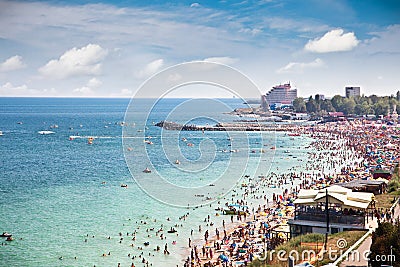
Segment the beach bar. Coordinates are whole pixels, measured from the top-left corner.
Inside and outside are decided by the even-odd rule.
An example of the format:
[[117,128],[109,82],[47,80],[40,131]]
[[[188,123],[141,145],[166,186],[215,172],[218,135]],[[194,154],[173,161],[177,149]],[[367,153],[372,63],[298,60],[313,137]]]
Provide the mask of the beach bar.
[[[287,222],[290,226],[291,237],[309,233],[327,233],[327,221],[329,225],[329,233],[335,233],[348,230],[360,230],[368,228],[368,221],[373,219],[374,201],[374,194],[365,192],[354,192],[350,189],[336,185],[326,188],[318,190],[312,189],[303,189],[299,191],[298,197],[294,202],[295,208],[294,213],[294,217]],[[329,214],[329,221],[326,215]],[[328,212],[325,208],[328,207]]]

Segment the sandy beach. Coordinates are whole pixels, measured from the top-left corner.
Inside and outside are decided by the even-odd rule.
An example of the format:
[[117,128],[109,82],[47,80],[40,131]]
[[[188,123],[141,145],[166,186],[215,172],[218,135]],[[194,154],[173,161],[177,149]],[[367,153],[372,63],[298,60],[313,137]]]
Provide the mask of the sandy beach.
[[[265,247],[263,240],[271,239],[270,230],[287,227],[287,219],[292,216],[293,208],[292,203],[300,189],[320,189],[334,184],[346,182],[357,179],[372,179],[372,169],[383,167],[391,170],[399,160],[399,128],[382,124],[360,120],[349,122],[338,122],[312,126],[297,127],[294,131],[299,134],[308,136],[316,140],[311,144],[313,149],[308,152],[308,161],[304,163],[304,171],[293,170],[289,172],[276,174],[272,172],[266,177],[259,177],[250,182],[254,183],[252,188],[241,187],[235,205],[247,207],[248,202],[258,201],[259,205],[256,210],[247,210],[247,218],[243,215],[220,215],[226,218],[224,227],[219,227],[219,235],[213,235],[206,237],[199,245],[198,241],[190,247],[184,266],[245,266],[255,258],[263,254]],[[283,194],[274,194],[272,199],[266,199],[263,188],[283,188]],[[221,234],[221,230],[225,228],[225,234]],[[224,208],[228,208],[228,201]],[[282,233],[281,238],[286,238]]]

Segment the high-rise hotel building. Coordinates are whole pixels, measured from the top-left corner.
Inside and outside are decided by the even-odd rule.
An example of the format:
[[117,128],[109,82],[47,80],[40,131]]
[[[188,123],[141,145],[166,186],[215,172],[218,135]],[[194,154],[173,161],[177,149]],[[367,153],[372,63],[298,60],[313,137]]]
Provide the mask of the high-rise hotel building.
[[280,104],[283,105],[291,105],[293,101],[297,96],[297,89],[292,89],[290,83],[286,83],[288,84],[278,85],[273,87],[265,96],[266,96],[266,100],[268,103],[268,105]]

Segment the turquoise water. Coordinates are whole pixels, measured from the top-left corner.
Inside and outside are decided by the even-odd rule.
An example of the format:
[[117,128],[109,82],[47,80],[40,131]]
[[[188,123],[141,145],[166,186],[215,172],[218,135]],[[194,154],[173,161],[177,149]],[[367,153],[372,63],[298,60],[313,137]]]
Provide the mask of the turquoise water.
[[[230,149],[228,137],[236,133],[214,132],[174,132],[163,131],[152,124],[170,116],[171,120],[186,123],[190,117],[193,123],[204,124],[232,120],[231,116],[223,113],[217,108],[204,109],[204,105],[190,105],[190,109],[170,113],[184,100],[167,99],[160,102],[150,113],[144,132],[137,131],[141,126],[135,124],[134,132],[138,133],[138,138],[126,144],[134,146],[129,153],[122,144],[122,131],[125,126],[121,126],[129,101],[125,99],[64,99],[42,98],[0,98],[0,130],[4,132],[0,139],[0,231],[13,233],[15,240],[0,247],[0,266],[117,266],[118,262],[123,266],[129,266],[133,262],[139,267],[141,260],[130,258],[143,252],[146,259],[155,266],[181,266],[191,229],[195,229],[192,241],[202,237],[197,229],[199,225],[207,229],[204,219],[210,213],[215,224],[210,231],[221,224],[223,216],[215,217],[213,209],[218,206],[216,202],[212,202],[212,208],[205,204],[201,207],[179,208],[166,204],[159,200],[184,198],[177,191],[157,191],[165,196],[149,196],[139,189],[126,164],[125,157],[142,169],[140,157],[136,153],[138,146],[146,146],[141,135],[150,136],[154,144],[146,147],[154,171],[148,176],[134,177],[151,181],[158,174],[177,186],[191,187],[205,186],[214,200],[227,201],[231,194],[224,196],[234,184],[226,184],[224,192],[207,186],[229,168],[232,174],[245,173],[252,176],[265,175],[270,171],[283,171],[299,165],[298,159],[305,158],[304,147],[311,141],[305,137],[293,140],[281,133],[249,133],[237,137],[238,153],[224,153],[223,149]],[[178,236],[169,233],[165,241],[157,237],[151,228],[159,229],[162,223],[165,230],[179,223]],[[229,108],[242,107],[241,101],[236,99],[223,100]],[[232,160],[249,161],[245,169],[238,165],[228,165]],[[282,152],[288,148],[297,159],[289,158]],[[146,106],[148,99],[138,100],[132,104]],[[136,229],[137,233],[134,241],[126,236],[127,231],[131,234]],[[266,189],[265,194],[270,195],[283,189]],[[189,147],[181,140],[186,137],[195,146]],[[87,136],[96,136],[92,145],[87,144]],[[161,253],[166,242],[171,255]],[[54,131],[54,134],[40,135],[38,131]],[[149,241],[151,245],[138,251],[145,241]],[[172,163],[177,157],[183,163],[178,166]],[[167,152],[171,147],[177,149],[178,154]],[[184,221],[178,218],[188,213],[189,217]],[[157,245],[161,247],[161,252],[152,251]],[[82,136],[71,141],[68,136]],[[269,149],[273,144],[277,147],[276,151]],[[257,152],[248,154],[246,148]],[[120,184],[127,184],[128,188],[122,188]],[[258,153],[263,148],[266,153]],[[120,241],[120,231],[124,239]],[[109,252],[109,256],[101,257]]]

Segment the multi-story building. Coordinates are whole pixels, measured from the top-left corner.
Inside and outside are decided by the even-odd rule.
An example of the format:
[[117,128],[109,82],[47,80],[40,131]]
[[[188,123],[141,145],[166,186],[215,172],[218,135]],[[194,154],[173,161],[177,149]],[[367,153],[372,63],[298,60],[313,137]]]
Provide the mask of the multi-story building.
[[293,101],[297,96],[297,89],[292,89],[290,83],[286,83],[288,84],[278,85],[273,87],[265,96],[266,96],[266,100],[270,106],[275,104],[276,105],[280,105],[278,104],[285,105],[291,105]]
[[360,87],[348,86],[346,86],[345,89],[345,93],[347,98],[352,97],[360,96]]

